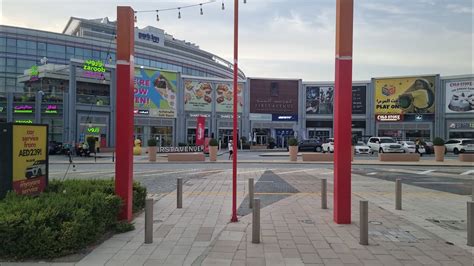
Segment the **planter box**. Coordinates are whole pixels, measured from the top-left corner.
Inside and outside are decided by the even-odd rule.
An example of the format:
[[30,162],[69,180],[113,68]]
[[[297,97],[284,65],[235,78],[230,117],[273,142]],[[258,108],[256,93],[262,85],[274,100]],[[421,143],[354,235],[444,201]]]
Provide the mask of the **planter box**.
[[173,161],[179,161],[183,162],[188,161],[205,161],[205,155],[202,153],[170,153],[168,154],[167,154],[169,163],[170,162]]
[[157,147],[155,146],[149,146],[148,149],[148,154],[149,160],[150,162],[154,162],[156,161],[157,153]]
[[465,153],[461,153],[463,154],[459,154],[459,160],[463,162],[474,162],[474,154],[472,153],[467,154]]
[[379,153],[378,155],[379,161],[385,161],[389,162],[394,161],[394,162],[399,161],[404,161],[402,162],[410,161],[414,161],[416,162],[420,160],[420,155],[416,153]]
[[209,146],[209,158],[211,162],[213,162],[217,161],[217,155],[218,147],[216,146]]
[[302,153],[302,157],[303,161],[333,161],[334,159],[334,154],[332,153]]

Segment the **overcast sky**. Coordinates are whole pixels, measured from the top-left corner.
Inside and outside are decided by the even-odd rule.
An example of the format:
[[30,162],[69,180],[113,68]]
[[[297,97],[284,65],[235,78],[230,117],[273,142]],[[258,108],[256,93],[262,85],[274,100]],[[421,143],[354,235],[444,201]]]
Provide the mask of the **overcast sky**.
[[[354,61],[353,80],[367,80],[373,77],[439,73],[443,75],[473,74],[473,0],[355,0],[354,29]],[[240,1],[240,32],[239,67],[250,77],[299,78],[308,81],[334,80],[335,20],[335,0],[248,0],[245,5]],[[117,5],[130,5],[136,10],[162,9],[203,2],[207,0],[148,1],[74,0],[0,0],[2,15],[0,24],[12,25],[57,32],[62,31],[70,16],[85,18],[108,17],[115,21]],[[199,7],[181,10],[182,19],[177,19],[177,11],[160,12],[160,22],[156,22],[156,13],[138,14],[138,27],[142,28],[148,25],[159,27],[175,37],[196,43],[200,48],[232,61],[233,49],[233,0],[224,0],[226,10],[221,10],[222,0],[203,6],[204,16],[199,16]]]

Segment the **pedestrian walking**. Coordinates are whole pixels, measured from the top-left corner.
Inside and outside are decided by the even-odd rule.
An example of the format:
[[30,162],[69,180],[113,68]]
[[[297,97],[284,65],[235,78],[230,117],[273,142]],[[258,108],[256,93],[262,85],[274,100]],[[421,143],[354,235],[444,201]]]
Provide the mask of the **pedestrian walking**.
[[228,157],[229,161],[232,157],[233,151],[233,144],[232,140],[229,140],[228,146],[229,154],[229,159]]

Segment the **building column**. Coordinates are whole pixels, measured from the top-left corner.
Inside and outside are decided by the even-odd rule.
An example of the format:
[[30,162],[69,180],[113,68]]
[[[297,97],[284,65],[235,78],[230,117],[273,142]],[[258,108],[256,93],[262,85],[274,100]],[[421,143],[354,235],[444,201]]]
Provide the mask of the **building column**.
[[69,69],[70,67],[69,74],[69,80],[68,109],[68,121],[67,119],[68,125],[67,124],[68,129],[68,139],[67,137],[68,142],[74,146],[76,142],[77,121],[76,112],[76,67],[74,63],[70,61]]
[[13,98],[14,100],[13,94],[12,92],[7,92],[7,122],[13,122]]

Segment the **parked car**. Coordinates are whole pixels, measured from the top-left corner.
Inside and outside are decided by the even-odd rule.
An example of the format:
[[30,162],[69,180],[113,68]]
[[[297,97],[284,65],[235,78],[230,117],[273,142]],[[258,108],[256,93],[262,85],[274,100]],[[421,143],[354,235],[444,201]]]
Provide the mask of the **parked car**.
[[33,163],[33,165],[27,167],[25,172],[25,176],[28,180],[29,179],[41,176],[44,174],[46,174],[46,161],[44,160],[38,160]]
[[358,154],[369,154],[370,150],[370,147],[365,144],[364,142],[360,141],[358,141],[354,148],[355,153]]
[[309,140],[304,140],[299,142],[298,146],[298,150],[301,151],[309,151],[320,152],[322,151],[322,147],[321,142],[315,139],[307,139]]
[[[416,146],[415,142],[411,141],[401,141],[399,142],[402,146],[403,152],[408,153],[415,153],[416,151]],[[420,145],[418,149],[418,152],[421,154],[426,153],[426,151],[423,145]]]
[[325,141],[326,142],[322,144],[322,150],[323,152],[327,152],[331,153],[334,152],[334,138],[329,138]]
[[449,152],[453,152],[454,154],[465,153],[465,152],[469,153],[474,152],[474,139],[450,139],[452,140],[448,140],[445,144],[445,153]]
[[63,151],[63,147],[62,143],[55,141],[49,141],[48,148],[48,154],[50,155],[61,154]]
[[432,142],[422,142],[425,149],[426,154],[434,154],[434,146]]
[[397,143],[393,138],[389,137],[372,137],[368,139],[367,145],[370,147],[372,155],[374,152],[385,153],[402,153],[403,151],[401,144]]

